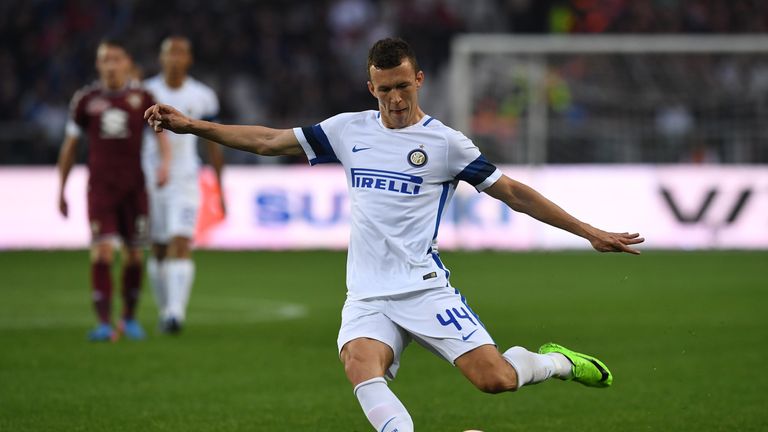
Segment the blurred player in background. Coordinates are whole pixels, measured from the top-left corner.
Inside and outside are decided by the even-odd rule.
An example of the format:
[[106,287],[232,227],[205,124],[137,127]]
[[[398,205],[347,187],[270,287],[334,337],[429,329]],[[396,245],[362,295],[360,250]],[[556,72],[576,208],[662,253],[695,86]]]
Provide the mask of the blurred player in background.
[[[89,333],[89,339],[96,341],[116,340],[122,331],[129,339],[144,339],[144,331],[135,317],[142,279],[142,249],[145,241],[147,225],[147,199],[140,157],[144,129],[143,112],[154,103],[154,98],[131,77],[133,62],[124,45],[117,40],[103,40],[97,48],[96,67],[99,77],[98,81],[79,90],[72,99],[69,119],[58,162],[60,177],[59,210],[65,218],[69,213],[64,191],[67,179],[75,160],[77,143],[84,134],[87,138],[89,176],[87,197],[89,218],[92,235],[91,262],[91,277],[93,292],[93,302],[100,324]],[[113,330],[111,315],[112,283],[111,270],[117,238],[122,240],[124,255],[122,262],[122,287],[123,309],[118,331]],[[160,133],[163,160],[158,166],[155,180],[161,185],[167,181],[170,153],[164,133]]]
[[[400,39],[384,39],[375,43],[368,55],[369,91],[377,99],[379,110],[339,114],[311,127],[278,130],[259,126],[227,126],[191,119],[169,106],[155,105],[145,115],[156,131],[167,129],[182,133],[192,133],[228,146],[263,155],[306,155],[312,165],[323,163],[341,163],[346,171],[351,203],[351,229],[347,265],[347,299],[342,310],[342,321],[337,343],[344,370],[369,421],[378,432],[411,432],[414,428],[410,414],[386,384],[385,377],[394,378],[404,349],[413,339],[456,366],[479,390],[491,393],[511,391],[555,377],[594,387],[609,387],[613,378],[604,362],[553,343],[542,344],[537,354],[517,345],[501,353],[465,298],[452,286],[436,247],[440,219],[460,180],[507,204],[510,208],[587,239],[597,251],[639,253],[630,246],[644,241],[638,234],[605,232],[580,221],[529,187],[502,174],[467,137],[425,114],[418,104],[418,92],[425,78],[409,45]],[[509,305],[511,315],[524,304]]]
[[[149,131],[143,155],[143,164],[147,178],[150,215],[150,235],[152,243],[152,253],[147,264],[148,275],[155,294],[161,321],[161,330],[170,333],[179,333],[185,318],[187,306],[195,275],[195,267],[191,257],[191,244],[194,236],[200,204],[200,191],[198,177],[200,165],[197,150],[197,136],[168,133],[172,156],[168,184],[160,189],[156,185],[154,174],[161,162],[156,140]],[[173,105],[192,118],[213,121],[218,116],[219,108],[218,100],[213,90],[187,74],[192,64],[191,42],[185,37],[171,36],[162,41],[159,57],[162,73],[146,80],[145,87],[152,92],[158,102]],[[214,169],[219,186],[221,182],[223,159],[221,148],[213,142],[205,141],[209,160]],[[221,206],[225,209],[222,197]]]

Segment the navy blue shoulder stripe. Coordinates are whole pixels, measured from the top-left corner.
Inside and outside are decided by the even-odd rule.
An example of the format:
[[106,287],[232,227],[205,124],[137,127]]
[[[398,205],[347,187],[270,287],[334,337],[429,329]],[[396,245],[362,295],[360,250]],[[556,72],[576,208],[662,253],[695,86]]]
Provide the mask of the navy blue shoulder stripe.
[[474,186],[478,185],[487,179],[497,168],[492,164],[482,155],[480,156],[464,168],[456,177],[456,179],[466,181]]
[[326,135],[319,124],[311,127],[302,127],[302,130],[310,146],[315,153],[316,157],[315,163],[326,163],[339,162],[337,157]]
[[429,119],[424,122],[423,125],[424,126],[426,127],[430,122],[434,120],[434,118],[433,117],[429,117]]

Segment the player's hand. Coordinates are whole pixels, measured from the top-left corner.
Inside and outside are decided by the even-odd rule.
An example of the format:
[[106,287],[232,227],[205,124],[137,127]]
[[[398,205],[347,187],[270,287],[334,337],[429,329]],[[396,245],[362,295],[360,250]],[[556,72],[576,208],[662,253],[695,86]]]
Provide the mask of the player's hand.
[[629,246],[632,245],[644,242],[644,238],[640,237],[639,233],[630,233],[626,232],[622,233],[618,233],[608,232],[597,229],[595,231],[591,237],[590,241],[594,249],[601,252],[624,252],[639,255],[641,252]]
[[144,116],[151,128],[156,132],[161,132],[166,129],[176,133],[185,133],[191,122],[189,118],[171,106],[162,104],[156,104],[145,111]]
[[63,194],[59,194],[59,200],[58,205],[60,214],[66,218],[68,217],[68,204]]

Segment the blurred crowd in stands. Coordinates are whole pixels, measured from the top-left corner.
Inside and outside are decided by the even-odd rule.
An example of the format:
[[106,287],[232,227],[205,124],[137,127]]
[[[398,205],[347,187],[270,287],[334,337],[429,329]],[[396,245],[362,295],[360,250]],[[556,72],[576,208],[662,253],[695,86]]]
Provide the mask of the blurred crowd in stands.
[[[231,123],[258,123],[278,127],[312,124],[338,112],[375,108],[375,102],[367,92],[365,64],[367,49],[374,40],[391,35],[402,36],[414,45],[422,67],[433,84],[425,89],[424,108],[435,115],[443,114],[448,103],[441,82],[446,83],[451,37],[461,32],[502,33],[765,33],[768,28],[768,2],[757,0],[319,0],[164,0],[3,0],[0,4],[0,164],[49,164],[55,162],[67,117],[68,101],[77,89],[95,79],[94,58],[96,44],[103,36],[117,36],[126,41],[144,77],[158,72],[157,51],[161,39],[170,34],[186,34],[193,42],[196,62],[192,73],[218,91],[222,104],[221,121]],[[252,162],[257,160],[242,153],[229,152],[230,162]]]

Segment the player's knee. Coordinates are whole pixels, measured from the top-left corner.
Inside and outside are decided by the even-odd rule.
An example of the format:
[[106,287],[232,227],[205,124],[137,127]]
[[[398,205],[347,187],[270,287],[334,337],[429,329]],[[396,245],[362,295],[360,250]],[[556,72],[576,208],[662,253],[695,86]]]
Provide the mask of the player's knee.
[[166,258],[167,252],[167,244],[164,244],[156,243],[152,245],[152,253],[155,258],[159,261],[161,261]]
[[177,236],[172,239],[168,249],[168,255],[172,258],[189,258],[191,255],[191,240],[185,237]]
[[351,342],[343,348],[340,357],[345,369],[345,373],[352,384],[355,385],[369,379],[383,376],[392,361],[391,357],[380,351],[361,344]]
[[494,346],[490,345],[486,345],[469,352],[456,359],[455,364],[475,387],[484,392],[492,394],[515,390],[517,387],[517,375],[514,369],[498,352]]
[[495,394],[516,390],[517,386],[517,381],[515,371],[503,370],[498,368],[494,368],[485,371],[471,378],[472,383],[481,391],[486,393]]
[[345,373],[349,379],[353,384],[361,382],[376,376],[379,376],[383,375],[383,370],[379,373],[374,361],[370,358],[357,351],[346,351],[342,357]]
[[143,253],[141,249],[136,248],[132,248],[127,250],[126,257],[126,265],[130,265],[132,266],[137,265],[141,265],[143,261]]
[[91,258],[92,262],[97,263],[103,263],[110,264],[113,262],[114,250],[113,246],[107,242],[100,242],[93,245],[91,249]]

